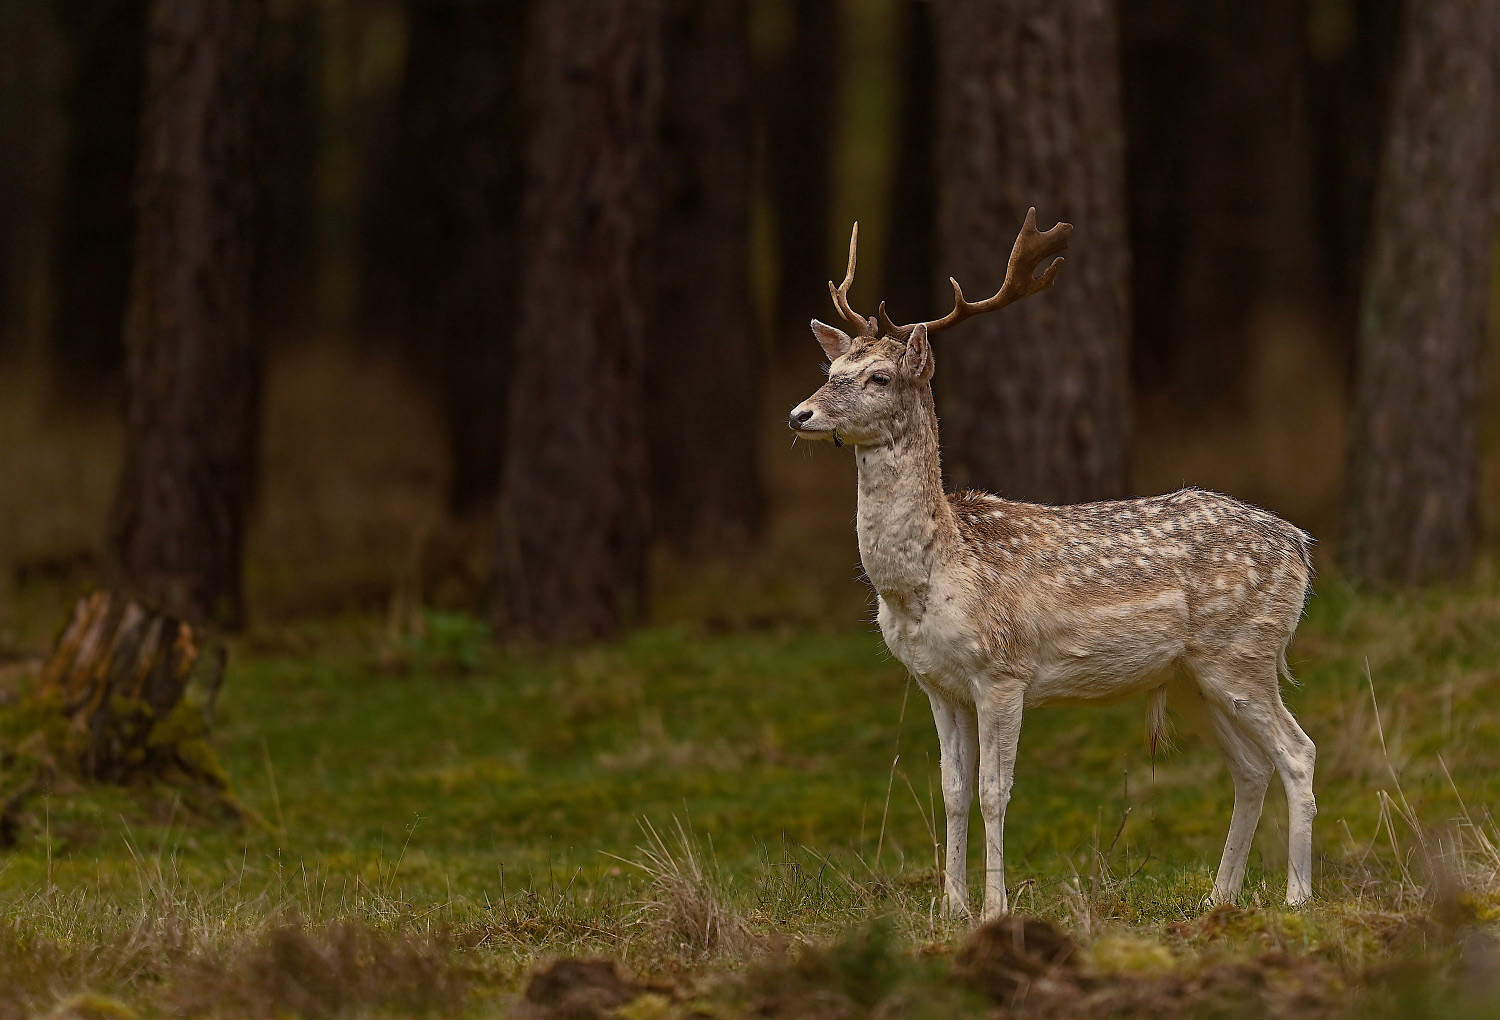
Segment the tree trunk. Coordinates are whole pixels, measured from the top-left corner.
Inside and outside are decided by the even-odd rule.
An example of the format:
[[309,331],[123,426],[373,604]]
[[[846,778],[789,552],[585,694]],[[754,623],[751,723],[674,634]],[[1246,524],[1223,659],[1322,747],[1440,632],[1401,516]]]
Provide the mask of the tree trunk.
[[707,550],[745,542],[757,529],[762,504],[755,443],[762,348],[750,300],[748,266],[752,144],[750,52],[746,0],[669,0],[664,30],[663,67],[662,151],[656,175],[658,211],[652,264],[655,276],[648,342],[646,389],[652,497],[657,535],[687,549]]
[[1310,154],[1314,172],[1313,210],[1319,249],[1324,253],[1326,300],[1331,309],[1330,321],[1341,364],[1352,381],[1358,332],[1360,293],[1369,244],[1378,161],[1371,158],[1383,141],[1399,38],[1401,4],[1355,4],[1351,23],[1342,21],[1330,6],[1319,5],[1330,14],[1326,25],[1315,19],[1312,30],[1314,56],[1306,89],[1310,123]]
[[1126,192],[1129,205],[1134,376],[1145,388],[1170,392],[1175,404],[1224,415],[1239,412],[1253,359],[1249,331],[1257,307],[1327,301],[1327,268],[1334,261],[1315,209],[1310,100],[1325,98],[1310,93],[1309,0],[1270,0],[1248,4],[1230,0],[1121,0],[1123,100],[1129,141]]
[[320,47],[318,9],[312,4],[298,2],[270,5],[260,36],[261,61],[253,129],[256,177],[256,279],[253,293],[258,325],[267,337],[305,331],[314,318],[317,269],[319,106],[308,98],[317,94]]
[[55,150],[60,118],[52,70],[57,60],[58,28],[49,5],[38,3],[0,3],[0,152],[6,154],[0,160],[0,357],[14,344],[30,340],[39,319],[32,294],[41,289],[34,282],[47,279],[44,267],[52,261],[52,229],[58,161]]
[[890,243],[884,259],[884,282],[880,293],[892,309],[923,309],[950,293],[937,272],[934,253],[937,210],[936,156],[937,72],[930,0],[900,0],[898,31],[901,59],[892,72],[899,77],[899,103],[897,117],[897,141],[890,202]]
[[117,379],[124,348],[122,333],[130,275],[135,216],[130,191],[137,155],[148,7],[146,0],[69,0],[59,5],[59,18],[71,47],[71,74],[66,96],[68,139],[54,258],[53,308],[49,352],[57,368],[56,379],[64,388],[83,389]]
[[639,605],[647,524],[647,468],[642,391],[645,310],[639,273],[648,229],[649,155],[657,128],[661,11],[658,0],[559,0],[536,6],[529,51],[527,90],[532,107],[528,161],[530,188],[524,202],[523,223],[528,245],[519,306],[505,464],[498,506],[493,618],[500,633],[550,640],[606,636]]
[[127,321],[127,455],[112,514],[110,550],[115,571],[126,588],[156,601],[165,612],[190,620],[237,625],[242,615],[241,560],[245,517],[254,486],[261,365],[251,320],[253,188],[248,165],[248,97],[252,94],[256,32],[261,10],[258,0],[153,0],[149,32],[147,81],[135,191],[138,231]]
[[436,392],[448,439],[450,509],[462,517],[488,507],[500,482],[508,397],[506,371],[517,299],[520,246],[518,223],[522,165],[517,91],[528,3],[481,0],[410,0],[406,5],[409,33],[406,68],[397,104],[395,137],[372,202],[363,211],[368,264],[361,298],[364,318],[394,322],[407,360]]
[[832,193],[833,108],[838,78],[836,54],[838,5],[826,0],[789,0],[792,10],[790,30],[764,74],[763,88],[767,184],[774,215],[776,286],[772,328],[778,349],[800,354],[806,350],[809,320],[826,312],[827,293],[822,283],[828,276]]
[[1012,242],[1028,206],[1036,206],[1042,227],[1063,219],[1078,225],[1057,287],[994,315],[980,318],[939,341],[937,383],[949,480],[953,486],[994,489],[1014,498],[1064,502],[1124,495],[1128,486],[1127,289],[1128,256],[1123,197],[1123,141],[1118,88],[1115,8],[1110,0],[941,0],[934,5],[941,88],[939,266],[960,281],[971,298],[992,293],[1003,279]]
[[1477,536],[1478,462],[1477,416],[1492,255],[1500,193],[1495,180],[1500,118],[1500,0],[1459,0],[1441,4],[1409,4],[1377,190],[1374,227],[1363,293],[1346,531],[1341,559],[1350,575],[1360,580],[1406,582],[1459,574],[1471,564]]

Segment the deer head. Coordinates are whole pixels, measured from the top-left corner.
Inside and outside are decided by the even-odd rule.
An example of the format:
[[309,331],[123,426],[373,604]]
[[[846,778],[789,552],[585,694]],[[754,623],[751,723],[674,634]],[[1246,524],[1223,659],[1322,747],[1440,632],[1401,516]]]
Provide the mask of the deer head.
[[924,395],[930,397],[929,384],[935,370],[929,336],[978,314],[994,311],[1051,286],[1064,260],[1058,257],[1037,277],[1037,266],[1066,248],[1073,225],[1059,222],[1046,232],[1038,232],[1032,207],[1013,246],[1004,283],[992,297],[976,302],[967,302],[957,281],[949,277],[954,293],[954,308],[940,319],[903,325],[891,321],[882,300],[876,318],[866,318],[852,309],[847,297],[856,269],[858,223],[853,224],[845,279],[838,287],[829,281],[830,293],[838,313],[853,330],[853,334],[813,319],[811,329],[830,362],[827,382],[790,412],[789,425],[800,437],[859,446],[889,444],[909,416],[901,413]]

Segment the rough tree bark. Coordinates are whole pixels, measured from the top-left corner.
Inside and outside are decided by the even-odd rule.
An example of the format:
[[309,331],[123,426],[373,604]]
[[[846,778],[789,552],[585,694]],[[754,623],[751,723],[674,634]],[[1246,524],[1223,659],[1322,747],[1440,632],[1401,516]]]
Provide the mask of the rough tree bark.
[[762,74],[766,84],[761,92],[767,152],[765,162],[774,221],[777,280],[772,327],[778,349],[800,354],[805,351],[810,319],[826,313],[826,293],[819,282],[826,278],[830,255],[830,223],[832,192],[833,107],[839,67],[835,55],[839,5],[823,0],[791,0],[791,24],[782,48]]
[[255,44],[261,9],[259,0],[153,0],[149,27],[147,73],[135,194],[138,229],[126,324],[127,437],[125,462],[112,513],[109,545],[114,572],[125,589],[148,597],[173,616],[234,626],[242,619],[241,560],[245,516],[254,488],[256,438],[260,391],[259,349],[251,324],[253,186],[249,169],[248,101],[253,91]]
[[1495,175],[1500,165],[1500,0],[1456,0],[1445,4],[1409,4],[1377,190],[1374,224],[1362,300],[1357,357],[1356,403],[1342,561],[1350,575],[1364,581],[1410,582],[1457,574],[1470,566],[1476,542],[1479,468],[1477,418],[1490,272],[1500,194]]
[[[949,483],[996,490],[1014,498],[1064,502],[1123,495],[1127,490],[1129,423],[1127,376],[1127,249],[1123,192],[1123,146],[1118,83],[1115,8],[1110,0],[941,0],[934,5],[940,83],[939,158],[940,200],[938,266],[959,280],[971,298],[992,293],[1003,278],[1013,239],[1028,206],[1037,206],[1040,226],[1067,219],[1078,226],[1057,288],[996,315],[977,319],[940,343],[936,379]],[[898,320],[932,317],[926,309],[893,309]]]
[[664,27],[661,156],[656,174],[657,207],[646,383],[652,497],[657,535],[687,550],[708,550],[743,543],[757,531],[762,503],[755,444],[762,351],[749,294],[748,255],[752,157],[751,72],[746,0],[668,0]]
[[364,230],[369,261],[362,300],[366,320],[376,316],[395,322],[407,361],[434,387],[446,429],[450,465],[449,507],[462,517],[489,507],[501,476],[508,394],[505,384],[520,260],[518,225],[522,165],[517,97],[528,3],[484,0],[408,0],[409,37],[406,69],[397,104],[397,135],[381,173],[375,201],[366,204]]
[[492,617],[499,633],[552,640],[608,635],[640,602],[647,518],[647,468],[642,391],[645,312],[639,275],[648,225],[648,162],[658,124],[660,0],[559,0],[537,6],[530,39],[527,87],[532,130],[527,152],[530,187],[524,201],[523,228],[529,247],[521,284],[505,462],[497,513]]

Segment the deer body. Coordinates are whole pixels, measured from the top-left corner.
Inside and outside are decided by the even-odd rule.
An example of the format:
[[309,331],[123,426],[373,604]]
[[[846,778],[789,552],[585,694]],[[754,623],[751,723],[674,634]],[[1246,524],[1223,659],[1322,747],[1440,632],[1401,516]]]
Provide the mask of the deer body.
[[[1289,801],[1289,904],[1310,897],[1313,745],[1281,702],[1278,673],[1285,673],[1285,650],[1303,610],[1311,573],[1308,535],[1273,515],[1222,495],[1195,489],[1150,498],[1055,507],[1015,502],[982,492],[943,493],[928,328],[960,320],[965,303],[955,283],[956,312],[937,322],[897,328],[882,316],[887,332],[879,336],[874,322],[846,314],[859,328],[857,337],[814,321],[813,329],[831,360],[828,383],[791,413],[797,433],[853,446],[859,472],[857,529],[862,566],[877,594],[879,627],[890,650],[911,672],[930,699],[939,736],[947,832],[945,885],[948,910],[967,914],[966,851],[969,809],[977,784],[986,841],[985,917],[1004,912],[1003,828],[1023,710],[1045,704],[1101,704],[1147,694],[1152,748],[1164,730],[1167,703],[1221,748],[1235,782],[1235,808],[1212,899],[1222,902],[1238,895],[1267,783],[1280,770]],[[1037,291],[1049,283],[1061,259],[1034,281],[1025,257],[1064,225],[1038,235],[1032,212],[1011,256]],[[852,241],[849,273],[834,297],[842,312],[855,265]],[[1009,274],[1000,294],[970,309],[996,308],[1013,284]]]

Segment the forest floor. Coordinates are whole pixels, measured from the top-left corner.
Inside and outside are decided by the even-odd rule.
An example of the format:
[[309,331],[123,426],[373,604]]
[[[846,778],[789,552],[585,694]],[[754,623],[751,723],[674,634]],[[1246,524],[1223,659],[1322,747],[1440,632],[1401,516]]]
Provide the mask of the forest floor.
[[[762,469],[772,513],[754,553],[681,562],[656,556],[648,624],[613,643],[544,652],[495,648],[481,623],[451,608],[478,604],[486,527],[446,519],[439,417],[391,359],[323,343],[279,349],[268,380],[262,487],[246,551],[251,630],[234,640],[214,723],[214,747],[249,815],[233,824],[170,788],[60,788],[26,802],[0,849],[0,1018],[172,1016],[698,1016],[1221,1015],[1500,1016],[1500,835],[1489,812],[1500,802],[1500,574],[1491,559],[1468,585],[1383,597],[1351,594],[1319,546],[1321,578],[1290,658],[1302,684],[1285,694],[1319,747],[1314,904],[1284,912],[1285,800],[1273,782],[1241,903],[1212,911],[1203,906],[1229,821],[1231,782],[1215,755],[1190,735],[1153,763],[1146,753],[1142,706],[1037,710],[1027,718],[1006,834],[1008,881],[1021,922],[979,936],[937,912],[937,745],[925,700],[882,648],[856,568],[849,458],[787,443],[780,412],[818,381],[813,357],[769,385]],[[121,437],[112,401],[61,402],[35,367],[8,365],[0,398],[0,723],[78,593],[95,583]],[[1328,540],[1334,530],[1341,430],[1324,416],[1340,402],[1291,385],[1310,376],[1295,358],[1268,361],[1255,415],[1188,427],[1143,403],[1137,491],[1158,492],[1190,480],[1265,503]],[[1500,457],[1486,460],[1487,535],[1500,534]],[[970,881],[977,888],[982,862],[977,812],[971,823]]]
[[[1144,750],[1142,706],[1037,710],[1027,718],[1005,839],[1013,907],[1032,921],[977,937],[936,911],[937,749],[926,705],[871,629],[655,627],[591,648],[544,652],[495,649],[481,623],[430,609],[396,622],[364,614],[255,631],[237,641],[215,718],[216,748],[239,796],[257,817],[236,825],[194,810],[170,788],[59,789],[28,804],[0,859],[0,1016],[128,1017],[133,1015],[928,1016],[983,1015],[1005,1005],[1021,1015],[1496,1015],[1500,998],[1500,834],[1489,811],[1500,799],[1500,580],[1489,574],[1469,586],[1390,597],[1359,597],[1326,577],[1293,647],[1289,703],[1318,744],[1315,903],[1284,911],[1285,803],[1274,783],[1240,904],[1210,911],[1204,904],[1229,818],[1231,782],[1211,751],[1191,736],[1153,763]],[[980,840],[971,839],[971,884],[979,885]]]

